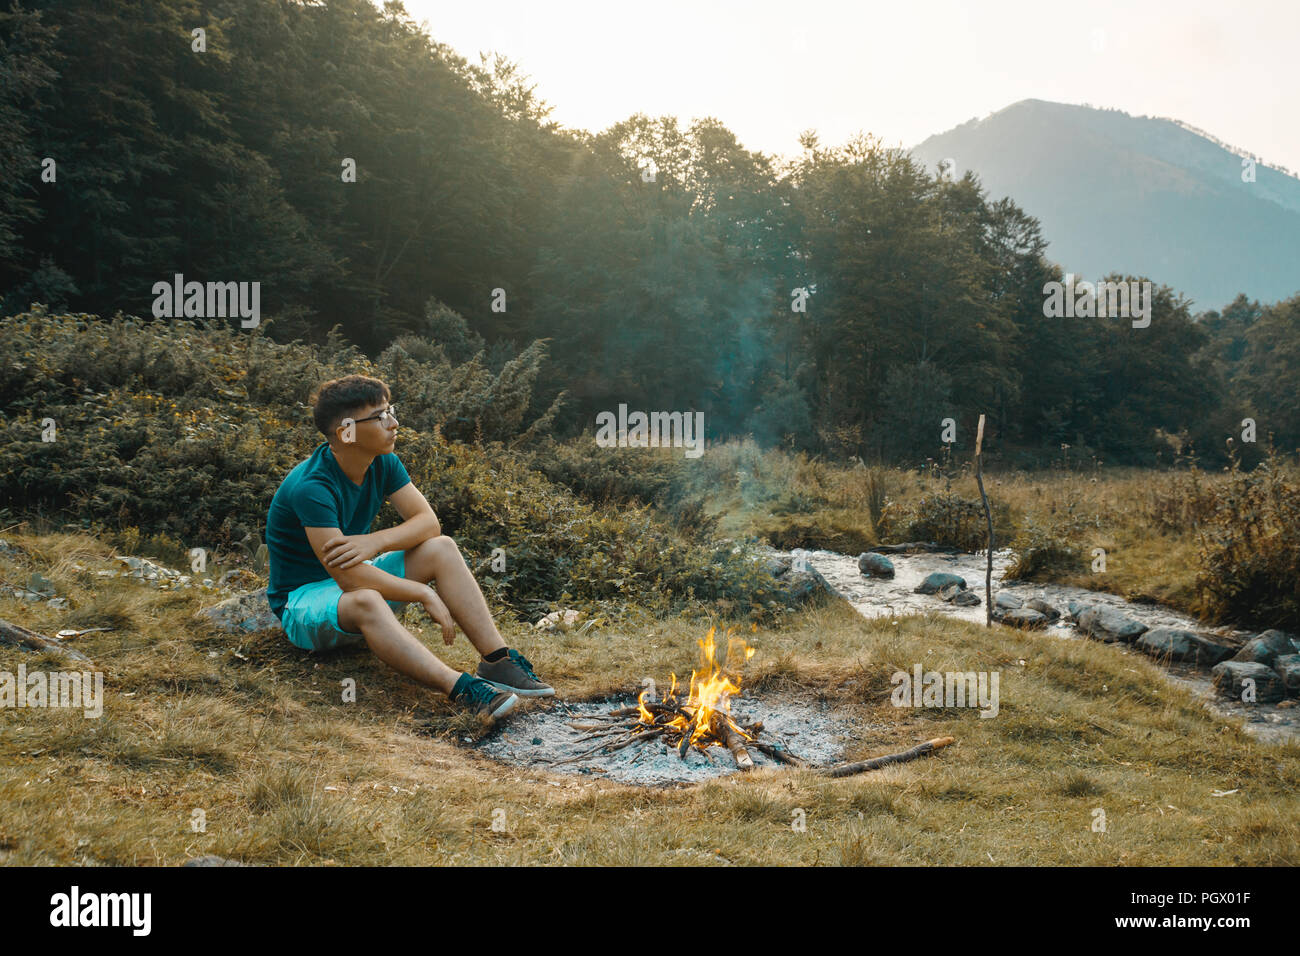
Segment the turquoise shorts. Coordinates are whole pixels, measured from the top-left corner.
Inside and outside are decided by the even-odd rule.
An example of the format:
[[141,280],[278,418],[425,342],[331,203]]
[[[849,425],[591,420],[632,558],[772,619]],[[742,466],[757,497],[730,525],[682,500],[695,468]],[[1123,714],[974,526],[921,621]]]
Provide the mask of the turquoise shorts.
[[[338,603],[344,592],[331,576],[299,587],[289,594],[281,615],[282,625],[291,643],[304,650],[321,651],[364,644],[364,635],[341,630],[338,616]],[[364,562],[397,577],[404,577],[405,565],[404,551],[391,551],[378,555],[375,559]],[[388,605],[400,616],[407,603],[389,600]]]

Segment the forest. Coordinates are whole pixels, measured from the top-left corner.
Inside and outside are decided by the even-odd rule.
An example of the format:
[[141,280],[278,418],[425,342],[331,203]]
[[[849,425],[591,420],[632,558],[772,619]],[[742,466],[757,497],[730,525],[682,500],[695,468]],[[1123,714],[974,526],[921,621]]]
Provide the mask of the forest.
[[551,409],[555,436],[578,436],[617,406],[702,413],[710,443],[748,435],[764,446],[911,467],[942,455],[941,420],[959,423],[953,451],[970,451],[975,417],[988,414],[990,460],[1032,469],[1061,458],[1142,466],[1189,460],[1225,464],[1232,436],[1245,463],[1257,463],[1270,440],[1285,452],[1300,442],[1300,297],[1262,304],[1246,290],[1218,310],[1199,312],[1157,276],[1086,277],[1152,284],[1148,327],[1115,317],[1047,316],[1045,288],[1067,275],[1045,252],[1049,238],[1012,199],[988,195],[971,172],[957,181],[866,133],[834,146],[807,130],[792,158],[747,151],[720,119],[633,115],[598,133],[561,127],[517,64],[496,53],[473,64],[430,36],[396,3],[235,0],[25,0],[0,12],[0,316],[20,315],[36,302],[54,311],[151,316],[155,285],[179,274],[202,283],[257,283],[262,320],[243,334],[324,344],[332,332],[374,357],[400,338],[423,340],[453,364],[476,358],[493,374],[525,355],[534,366],[532,417]]

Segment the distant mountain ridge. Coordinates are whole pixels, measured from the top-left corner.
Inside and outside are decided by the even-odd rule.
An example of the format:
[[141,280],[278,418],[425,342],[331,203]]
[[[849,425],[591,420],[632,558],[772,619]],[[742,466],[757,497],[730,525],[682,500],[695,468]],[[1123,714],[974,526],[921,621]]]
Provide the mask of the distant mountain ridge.
[[1176,120],[1132,116],[1121,111],[1027,99],[924,140],[910,152],[932,170],[945,158],[953,159],[957,177],[971,169],[993,197],[1008,196],[1042,223],[1048,256],[1069,271],[1090,280],[1110,272],[1144,275],[1188,295],[1196,311],[1222,308],[1240,292],[1267,304],[1300,293],[1300,177],[1256,163],[1253,182],[1242,182],[1244,152]]

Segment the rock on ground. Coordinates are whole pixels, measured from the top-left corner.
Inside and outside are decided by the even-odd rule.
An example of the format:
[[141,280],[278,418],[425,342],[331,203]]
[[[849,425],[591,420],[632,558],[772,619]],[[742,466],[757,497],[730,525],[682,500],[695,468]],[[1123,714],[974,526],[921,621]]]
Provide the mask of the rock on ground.
[[1009,591],[1003,591],[996,594],[992,616],[995,621],[1012,626],[1036,628],[1054,623],[1061,618],[1060,611],[1047,602],[1037,597],[1026,600]]
[[961,589],[966,589],[967,585],[965,579],[957,575],[945,572],[932,572],[914,589],[914,593],[929,594],[934,594],[954,584]]
[[1022,598],[1008,591],[999,591],[994,598],[994,613],[995,619],[999,611],[1006,612],[1022,608],[1024,605]]
[[1218,641],[1211,636],[1184,629],[1168,627],[1160,627],[1146,631],[1135,642],[1135,647],[1153,657],[1192,662],[1207,666],[1213,666],[1233,656],[1234,648]]
[[1040,598],[1033,598],[1025,603],[1025,607],[1038,612],[1046,617],[1048,623],[1054,623],[1061,618],[1061,613],[1057,608]]
[[582,616],[582,612],[572,609],[562,609],[546,614],[534,624],[535,629],[544,630],[558,629],[562,631],[566,630],[577,622]]
[[270,610],[266,595],[267,588],[263,587],[255,591],[235,596],[212,607],[201,610],[195,615],[196,619],[205,619],[219,630],[226,632],[252,632],[268,628],[282,628],[279,619]]
[[1079,629],[1090,636],[1108,643],[1122,642],[1130,643],[1147,630],[1147,626],[1127,616],[1117,609],[1102,605],[1094,605],[1080,612],[1077,619]]
[[1282,680],[1287,693],[1294,696],[1300,694],[1300,653],[1279,656],[1274,662],[1273,668]]
[[971,606],[977,606],[981,604],[981,600],[976,593],[957,584],[949,584],[938,592],[937,596],[946,602],[962,607]]
[[1067,612],[1066,616],[1068,620],[1077,622],[1082,613],[1095,605],[1086,602],[1075,600],[1069,600],[1067,603]]
[[820,592],[835,596],[835,591],[822,575],[813,568],[811,564],[805,561],[802,570],[796,570],[792,556],[778,554],[768,558],[765,566],[782,592],[784,601],[791,606],[798,606],[811,600]]
[[892,562],[885,556],[874,552],[865,552],[858,558],[858,566],[861,573],[874,577],[892,579],[895,575],[895,568]]
[[1238,662],[1251,662],[1270,665],[1280,656],[1292,654],[1300,651],[1300,647],[1291,636],[1279,630],[1267,630],[1246,642],[1231,660]]
[[1008,610],[995,611],[993,616],[995,621],[1005,625],[1029,629],[1033,629],[1046,627],[1049,622],[1047,616],[1036,610],[1029,608],[1024,607]]
[[1275,702],[1285,697],[1285,689],[1280,676],[1269,666],[1255,662],[1224,661],[1215,666],[1212,670],[1214,685],[1222,695],[1240,699],[1247,680],[1253,680],[1255,687],[1255,701],[1261,703]]

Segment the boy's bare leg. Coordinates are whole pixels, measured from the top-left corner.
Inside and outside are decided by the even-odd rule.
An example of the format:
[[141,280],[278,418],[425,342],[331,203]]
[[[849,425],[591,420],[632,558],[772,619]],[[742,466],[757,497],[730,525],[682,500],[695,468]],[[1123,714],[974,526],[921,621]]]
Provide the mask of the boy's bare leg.
[[373,589],[363,588],[343,593],[338,602],[338,620],[342,630],[363,635],[369,647],[381,661],[403,674],[449,695],[460,676],[459,672],[446,665],[400,623],[380,592]]
[[405,553],[405,577],[426,584],[434,581],[437,593],[475,648],[484,656],[507,646],[496,628],[483,595],[454,540],[445,534],[423,542]]

